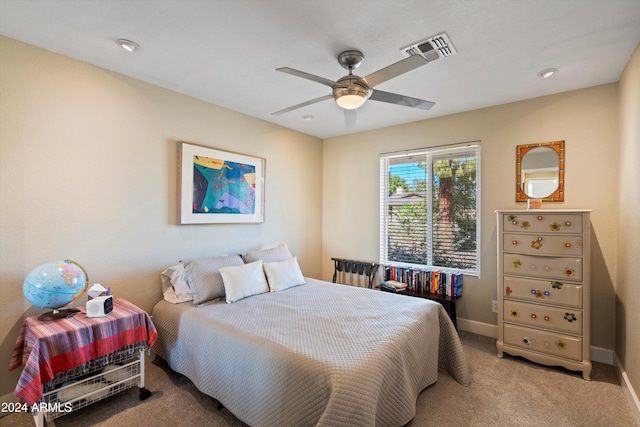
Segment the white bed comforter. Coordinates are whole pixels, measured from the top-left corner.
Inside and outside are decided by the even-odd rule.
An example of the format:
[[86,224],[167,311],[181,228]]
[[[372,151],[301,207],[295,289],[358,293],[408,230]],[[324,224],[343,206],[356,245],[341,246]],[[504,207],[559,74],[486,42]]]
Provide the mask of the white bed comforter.
[[153,349],[168,362],[172,369],[185,375],[203,392],[218,400],[237,417],[251,426],[396,426],[405,424],[414,416],[417,396],[423,389],[437,380],[439,367],[447,371],[462,385],[469,384],[468,368],[457,333],[443,308],[434,301],[307,279],[307,284],[282,291],[258,295],[229,304],[224,301],[195,306],[189,303],[175,304],[162,301],[153,309],[153,319],[160,337]]

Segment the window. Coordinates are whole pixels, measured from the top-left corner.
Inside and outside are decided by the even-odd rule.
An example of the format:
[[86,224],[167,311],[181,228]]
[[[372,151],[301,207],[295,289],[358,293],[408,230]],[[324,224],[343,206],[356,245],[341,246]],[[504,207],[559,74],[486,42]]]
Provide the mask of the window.
[[480,206],[480,145],[468,145],[441,149],[428,149],[382,154],[380,161],[380,245],[381,263],[422,267],[437,268],[444,271],[455,271],[479,276]]

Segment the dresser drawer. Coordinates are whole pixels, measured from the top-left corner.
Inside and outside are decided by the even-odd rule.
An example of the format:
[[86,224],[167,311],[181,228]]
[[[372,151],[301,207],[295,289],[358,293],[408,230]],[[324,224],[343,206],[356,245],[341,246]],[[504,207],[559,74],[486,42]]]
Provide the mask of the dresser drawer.
[[582,299],[583,285],[567,283],[559,281],[541,280],[519,277],[504,276],[504,283],[502,293],[503,297],[508,298],[526,300],[557,305],[564,305],[576,308],[582,308]]
[[556,308],[508,300],[503,300],[503,313],[504,321],[550,329],[561,332],[578,334],[582,333],[582,314],[581,310]]
[[539,212],[540,213],[503,214],[503,228],[505,232],[517,232],[548,233],[581,234],[583,230],[582,217],[580,214],[563,214]]
[[582,360],[582,339],[561,334],[507,324],[504,324],[504,344],[548,354],[576,360]]
[[557,257],[555,258],[516,254],[505,253],[503,256],[503,270],[504,274],[534,276],[546,278],[551,278],[559,280],[567,280],[582,281],[582,258],[577,258]]
[[583,244],[581,236],[571,235],[546,235],[542,234],[506,233],[503,236],[503,247],[504,251],[508,252],[527,253],[540,255],[559,256],[581,256]]

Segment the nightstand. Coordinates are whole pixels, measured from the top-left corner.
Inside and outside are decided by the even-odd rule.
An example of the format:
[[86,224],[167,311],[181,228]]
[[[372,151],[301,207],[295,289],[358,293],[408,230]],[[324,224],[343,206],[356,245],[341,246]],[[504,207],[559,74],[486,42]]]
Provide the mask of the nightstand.
[[144,354],[153,344],[157,337],[156,329],[147,313],[124,299],[116,299],[111,313],[104,317],[88,318],[85,313],[85,307],[79,307],[81,311],[68,319],[40,320],[35,316],[25,319],[18,336],[9,369],[25,366],[14,392],[21,404],[32,412],[37,427],[44,426],[44,418],[50,420],[137,385],[140,389],[140,398],[144,400],[152,394],[144,386]]

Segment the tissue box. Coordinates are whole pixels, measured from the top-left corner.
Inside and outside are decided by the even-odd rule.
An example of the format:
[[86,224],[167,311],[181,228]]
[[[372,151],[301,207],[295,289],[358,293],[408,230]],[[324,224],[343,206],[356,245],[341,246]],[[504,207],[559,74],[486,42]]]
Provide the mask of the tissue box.
[[87,292],[88,300],[94,299],[94,298],[102,296],[106,296],[110,295],[110,288],[106,288],[104,287],[100,284],[96,283],[97,284],[94,284],[89,288]]

